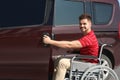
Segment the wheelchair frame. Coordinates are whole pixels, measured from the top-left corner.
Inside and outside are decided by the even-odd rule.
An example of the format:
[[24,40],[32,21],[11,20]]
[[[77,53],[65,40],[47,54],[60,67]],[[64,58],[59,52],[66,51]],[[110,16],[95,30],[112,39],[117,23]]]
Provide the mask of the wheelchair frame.
[[[112,78],[113,77],[114,80],[119,80],[118,76],[117,75],[114,70],[113,70],[110,68],[106,66],[102,66],[101,61],[103,59],[101,59],[103,48],[106,46],[112,46],[107,44],[102,44],[99,52],[99,56],[97,58],[92,56],[82,56],[84,55],[80,56],[82,55],[78,56],[74,56],[71,61],[71,67],[69,73],[69,78],[65,78],[64,80],[106,80],[106,76],[107,78],[110,74]],[[76,59],[82,59],[80,58],[85,59],[85,58],[90,59],[97,59],[98,61],[98,63],[97,64],[93,64],[90,68],[86,66],[88,66],[87,62],[85,65],[82,66],[86,67],[81,71],[80,70],[81,67],[79,67],[79,62],[81,61],[76,61]],[[104,75],[105,71],[106,73],[107,76]]]

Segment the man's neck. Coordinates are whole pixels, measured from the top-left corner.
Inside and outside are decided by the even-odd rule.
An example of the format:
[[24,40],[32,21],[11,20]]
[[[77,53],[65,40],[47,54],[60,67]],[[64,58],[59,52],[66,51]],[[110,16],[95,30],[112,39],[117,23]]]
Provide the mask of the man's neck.
[[87,31],[82,34],[85,35],[92,31],[90,28],[88,31],[87,29]]

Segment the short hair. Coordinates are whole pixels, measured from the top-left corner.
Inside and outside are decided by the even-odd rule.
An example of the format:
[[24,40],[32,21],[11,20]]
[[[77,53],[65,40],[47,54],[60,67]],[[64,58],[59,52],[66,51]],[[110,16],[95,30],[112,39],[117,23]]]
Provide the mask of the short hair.
[[79,16],[79,20],[86,19],[87,19],[92,22],[92,19],[90,15],[88,14],[81,14],[83,15]]

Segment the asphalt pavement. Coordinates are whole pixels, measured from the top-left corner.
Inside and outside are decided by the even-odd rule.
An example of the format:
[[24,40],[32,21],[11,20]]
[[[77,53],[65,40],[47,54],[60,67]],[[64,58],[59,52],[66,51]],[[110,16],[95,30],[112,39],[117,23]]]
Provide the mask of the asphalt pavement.
[[120,80],[120,64],[119,67],[116,68],[115,71],[116,72],[118,77],[119,77],[119,80]]

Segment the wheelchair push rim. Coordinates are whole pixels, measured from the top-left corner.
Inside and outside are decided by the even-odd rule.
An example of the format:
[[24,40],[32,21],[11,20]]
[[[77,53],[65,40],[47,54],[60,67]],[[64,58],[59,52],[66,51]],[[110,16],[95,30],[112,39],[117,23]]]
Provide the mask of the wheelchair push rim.
[[[113,77],[114,80],[119,80],[119,79],[116,73],[110,68],[105,66],[99,65],[95,66],[94,66],[85,71],[86,72],[82,75],[81,80],[107,80],[105,79],[109,76],[106,76],[108,75],[112,75],[110,76]],[[108,72],[107,73],[107,75],[106,74],[105,76],[104,73]]]

